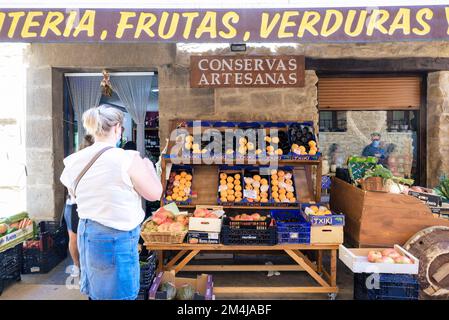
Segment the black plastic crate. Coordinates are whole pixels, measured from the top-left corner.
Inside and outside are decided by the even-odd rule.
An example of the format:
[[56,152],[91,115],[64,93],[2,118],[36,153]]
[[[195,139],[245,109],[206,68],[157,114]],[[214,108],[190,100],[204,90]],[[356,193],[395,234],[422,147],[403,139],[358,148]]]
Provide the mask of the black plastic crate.
[[402,274],[392,274],[382,273],[378,274],[366,273],[356,273],[354,276],[354,300],[418,300],[419,296],[419,282],[416,275]]
[[67,257],[67,252],[65,257],[62,257],[56,253],[56,251],[52,248],[45,252],[40,251],[39,249],[34,248],[32,249],[24,249],[23,253],[23,257],[22,274],[42,273],[47,273],[50,271],[60,263]]
[[149,292],[150,286],[146,287],[141,287],[139,291],[139,293],[136,300],[149,300]]
[[271,226],[267,229],[262,230],[254,229],[233,229],[226,225],[223,225],[221,234],[222,240],[223,245],[273,245],[277,244],[276,230],[276,226]]
[[68,243],[69,241],[68,234],[66,225],[53,221],[39,222],[37,235],[34,240],[25,241],[23,248],[23,257],[22,274],[41,273],[47,273],[65,259],[67,258]]
[[0,253],[0,296],[2,293],[4,288],[8,282],[21,281],[22,253],[22,244],[19,244],[14,247]]
[[156,255],[155,253],[151,253],[150,255],[142,257],[141,255],[140,260],[140,285],[141,289],[150,286],[155,276],[156,270]]

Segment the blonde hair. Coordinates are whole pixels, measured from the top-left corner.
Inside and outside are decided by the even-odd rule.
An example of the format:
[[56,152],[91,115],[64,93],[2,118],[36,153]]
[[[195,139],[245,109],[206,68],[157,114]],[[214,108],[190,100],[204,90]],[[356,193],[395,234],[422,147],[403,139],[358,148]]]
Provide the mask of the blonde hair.
[[94,136],[104,136],[108,134],[112,127],[116,126],[118,124],[123,125],[124,116],[122,111],[110,106],[102,105],[98,107],[91,108],[84,112],[82,119],[83,119],[83,125],[88,133]]

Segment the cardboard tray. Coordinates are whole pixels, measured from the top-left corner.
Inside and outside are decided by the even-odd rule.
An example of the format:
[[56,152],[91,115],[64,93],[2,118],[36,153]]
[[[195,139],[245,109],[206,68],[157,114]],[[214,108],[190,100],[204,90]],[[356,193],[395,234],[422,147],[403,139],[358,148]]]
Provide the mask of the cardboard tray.
[[419,260],[399,245],[394,245],[394,249],[399,253],[406,256],[412,260],[414,264],[399,264],[377,263],[368,262],[367,257],[369,251],[374,250],[381,251],[388,248],[347,248],[343,245],[339,245],[339,259],[354,273],[382,273],[405,274],[418,274],[419,268]]
[[15,246],[20,243],[30,239],[33,237],[34,233],[34,223],[23,229],[20,229],[16,231],[6,235],[0,238],[0,252],[1,252],[5,251]]
[[166,292],[158,291],[161,284],[167,282],[172,282],[176,287],[180,287],[184,284],[189,284],[196,288],[197,292],[194,297],[194,300],[213,300],[213,285],[212,276],[205,274],[197,275],[197,278],[185,278],[177,277],[174,271],[167,271],[163,272],[160,272],[154,280],[150,288],[149,293],[149,300],[167,300]]
[[[222,224],[222,217],[217,219],[213,218],[200,218],[191,216],[189,219],[189,231],[210,232],[220,232]],[[208,209],[212,211],[219,210],[223,210],[223,206],[213,206],[201,205],[197,205],[196,208],[203,208]]]

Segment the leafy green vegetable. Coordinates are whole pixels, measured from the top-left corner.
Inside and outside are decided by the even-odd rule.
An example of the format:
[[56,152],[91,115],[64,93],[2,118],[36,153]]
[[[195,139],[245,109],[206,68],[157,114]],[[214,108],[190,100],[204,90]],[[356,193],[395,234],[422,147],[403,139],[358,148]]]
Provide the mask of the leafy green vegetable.
[[445,176],[444,176],[440,179],[440,183],[434,190],[435,192],[446,200],[446,201],[449,200],[449,178]]
[[396,183],[408,185],[410,186],[413,185],[414,181],[413,179],[408,179],[400,177],[395,177],[391,171],[387,168],[386,168],[381,165],[377,165],[372,169],[370,169],[365,172],[364,179],[366,178],[373,177],[380,177],[384,179],[385,180],[389,180],[389,179],[395,182]]

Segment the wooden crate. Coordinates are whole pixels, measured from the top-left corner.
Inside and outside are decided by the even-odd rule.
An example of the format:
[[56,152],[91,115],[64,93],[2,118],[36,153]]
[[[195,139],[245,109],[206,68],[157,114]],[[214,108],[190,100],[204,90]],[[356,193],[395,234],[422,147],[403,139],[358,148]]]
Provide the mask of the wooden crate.
[[343,243],[344,235],[343,226],[311,226],[310,244],[339,244]]
[[360,247],[391,247],[395,244],[403,245],[412,235],[425,228],[438,225],[445,226],[449,226],[449,221],[439,218],[435,218],[432,214],[430,208],[419,200],[411,196],[400,194],[385,193],[365,191],[360,189],[335,177],[332,185],[330,202],[332,210],[337,213],[341,213],[345,214],[345,240],[353,246]]

